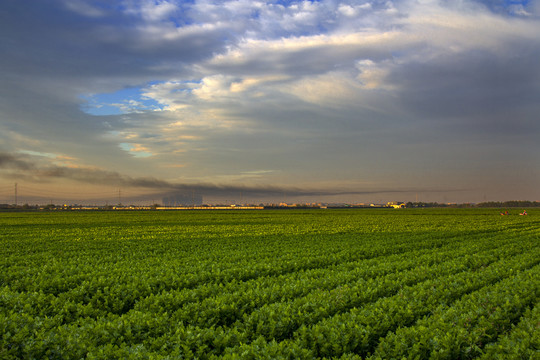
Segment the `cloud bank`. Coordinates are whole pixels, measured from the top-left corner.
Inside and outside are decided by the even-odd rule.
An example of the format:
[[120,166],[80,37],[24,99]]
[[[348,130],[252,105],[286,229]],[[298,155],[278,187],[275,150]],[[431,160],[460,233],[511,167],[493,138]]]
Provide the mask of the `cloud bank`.
[[[48,164],[39,164],[35,162],[28,155],[16,155],[4,153],[0,153],[0,169],[11,171],[14,178],[23,178],[32,177],[43,184],[54,180],[63,179],[93,185],[112,186],[122,188],[139,188],[157,191],[164,194],[173,193],[189,194],[194,193],[206,196],[217,197],[237,196],[256,197],[279,197],[283,196],[294,197],[305,197],[353,195],[398,194],[427,191],[424,189],[371,189],[367,190],[351,189],[338,189],[334,188],[326,189],[305,188],[286,186],[253,186],[201,183],[176,183],[162,180],[151,177],[133,177],[110,171],[88,167],[82,168]],[[463,189],[429,189],[428,191],[444,193],[459,191]],[[79,195],[84,197],[84,192]]]
[[[0,11],[1,48],[0,71],[0,150],[14,155],[26,152],[61,154],[74,160],[61,163],[62,171],[75,172],[89,167],[135,179],[149,177],[168,183],[192,183],[269,188],[278,183],[291,188],[480,189],[449,201],[506,200],[516,198],[537,199],[540,178],[538,100],[540,93],[540,1],[448,1],[438,0],[368,1],[179,1],[167,0],[91,1],[33,0],[23,3],[9,0]],[[14,179],[10,171],[0,171],[6,182]]]

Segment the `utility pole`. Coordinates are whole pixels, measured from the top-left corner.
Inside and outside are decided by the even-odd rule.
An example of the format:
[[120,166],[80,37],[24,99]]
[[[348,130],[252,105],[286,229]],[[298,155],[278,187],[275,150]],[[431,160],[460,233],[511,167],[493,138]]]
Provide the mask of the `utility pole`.
[[118,205],[121,205],[121,188],[119,188],[118,191]]
[[17,191],[18,191],[17,187],[17,183],[15,183],[14,188],[14,194],[15,202],[15,206],[17,206],[18,202],[18,195]]

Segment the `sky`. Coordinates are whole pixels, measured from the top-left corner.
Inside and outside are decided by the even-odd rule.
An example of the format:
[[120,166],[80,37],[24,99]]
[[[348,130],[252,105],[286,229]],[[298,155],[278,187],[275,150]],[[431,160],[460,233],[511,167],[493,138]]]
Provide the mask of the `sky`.
[[206,202],[322,202],[379,203],[389,201],[472,202],[540,199],[540,1],[420,0],[368,1],[148,0],[4,0],[0,10],[0,203],[14,203],[15,183],[19,202],[159,202],[162,196],[173,193],[201,194]]

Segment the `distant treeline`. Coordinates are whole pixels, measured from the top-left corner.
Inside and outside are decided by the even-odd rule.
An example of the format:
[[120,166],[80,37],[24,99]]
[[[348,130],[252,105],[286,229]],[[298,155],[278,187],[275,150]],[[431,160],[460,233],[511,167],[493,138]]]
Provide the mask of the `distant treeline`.
[[536,201],[516,200],[512,201],[497,202],[495,201],[484,202],[476,204],[465,203],[457,204],[451,204],[432,202],[410,202],[406,203],[406,208],[417,208],[440,207],[463,208],[481,207],[479,208],[497,207],[501,208],[516,207],[540,207],[540,202]]
[[540,202],[536,201],[514,201],[496,202],[490,201],[492,202],[487,202],[479,203],[475,206],[478,207],[540,207]]

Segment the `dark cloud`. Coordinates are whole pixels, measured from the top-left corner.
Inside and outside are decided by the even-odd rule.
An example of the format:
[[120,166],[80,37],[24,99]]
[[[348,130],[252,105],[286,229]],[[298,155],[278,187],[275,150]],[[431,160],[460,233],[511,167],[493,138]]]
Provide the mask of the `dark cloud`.
[[0,153],[0,169],[12,169],[26,171],[32,171],[36,169],[36,167],[33,162],[29,161],[24,157],[19,155],[19,156],[14,155],[5,153]]
[[[29,1],[25,2],[9,1],[0,9],[0,29],[3,39],[1,48],[4,55],[0,61],[4,70],[34,76],[53,76],[57,78],[112,76],[116,78],[141,76],[141,72],[152,80],[160,76],[169,76],[172,68],[155,66],[174,62],[175,66],[200,60],[210,56],[224,47],[224,39],[229,31],[217,27],[212,28],[196,27],[184,34],[171,22],[165,21],[151,25],[139,16],[126,14],[121,7],[108,9],[106,15],[97,17],[86,16],[70,10],[59,1]],[[167,72],[161,72],[165,68]]]
[[500,141],[506,139],[515,144],[517,138],[521,143],[531,139],[531,135],[539,132],[540,126],[534,119],[540,108],[534,99],[540,92],[540,70],[532,56],[503,58],[488,52],[475,52],[456,56],[447,56],[444,60],[428,63],[420,62],[412,63],[395,70],[389,75],[388,80],[396,84],[399,89],[396,94],[402,109],[407,109],[408,113],[416,117],[409,121],[435,125],[445,123],[446,131],[453,129],[455,135],[467,137],[476,136],[487,140],[489,135],[492,141]]
[[[241,193],[247,196],[279,196],[283,194],[294,197],[312,196],[361,195],[383,194],[395,194],[416,192],[425,190],[413,189],[334,189],[313,189],[296,187],[276,186],[255,186],[208,184],[209,183],[183,184],[161,180],[151,177],[133,177],[124,175],[117,172],[91,168],[82,168],[48,165],[38,165],[26,156],[6,153],[0,153],[0,170],[16,171],[23,177],[32,177],[40,180],[65,179],[95,185],[107,185],[123,187],[141,188],[162,191],[189,193],[194,192],[208,196],[222,196],[233,193]],[[464,191],[460,189],[432,189],[428,191],[447,192]]]

